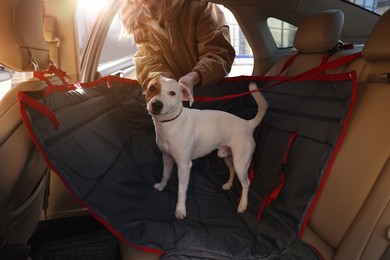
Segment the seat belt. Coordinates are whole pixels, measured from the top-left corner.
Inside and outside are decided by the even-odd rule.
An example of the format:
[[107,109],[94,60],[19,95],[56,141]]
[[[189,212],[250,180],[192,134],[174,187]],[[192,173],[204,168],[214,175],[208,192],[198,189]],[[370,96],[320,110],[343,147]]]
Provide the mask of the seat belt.
[[44,19],[44,35],[45,39],[48,44],[49,48],[50,59],[58,66],[59,66],[59,48],[61,44],[61,42],[57,35],[57,22],[55,17],[49,16],[45,16]]

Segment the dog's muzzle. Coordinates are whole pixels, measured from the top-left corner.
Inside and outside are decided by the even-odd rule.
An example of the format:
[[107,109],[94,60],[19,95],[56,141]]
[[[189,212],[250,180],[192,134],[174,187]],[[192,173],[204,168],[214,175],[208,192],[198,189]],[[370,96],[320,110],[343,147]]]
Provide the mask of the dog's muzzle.
[[159,114],[161,111],[163,107],[163,103],[159,100],[154,100],[151,102],[151,106],[152,110],[151,113],[155,114]]

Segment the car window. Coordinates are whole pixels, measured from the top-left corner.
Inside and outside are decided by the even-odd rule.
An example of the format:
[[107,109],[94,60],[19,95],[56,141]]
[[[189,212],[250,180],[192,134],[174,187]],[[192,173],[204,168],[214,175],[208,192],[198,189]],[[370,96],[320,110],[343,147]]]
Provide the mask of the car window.
[[271,17],[267,19],[267,23],[268,25],[276,45],[279,48],[288,48],[293,47],[293,42],[297,28],[297,27],[293,25],[281,20],[276,18]]
[[102,50],[99,61],[98,72],[102,75],[114,74],[118,74],[123,77],[131,78],[135,78],[135,73],[132,56],[136,53],[137,49],[135,42],[133,37],[127,33],[122,23],[118,14],[116,14],[111,24],[104,42]]
[[77,24],[78,36],[78,40],[80,56],[83,55],[88,39],[92,31],[94,25],[99,15],[103,8],[107,4],[108,0],[78,0],[78,3],[76,12]]
[[219,6],[224,13],[230,30],[230,35],[231,39],[230,40],[236,52],[236,55],[231,71],[228,76],[233,77],[231,76],[248,75],[252,75],[253,69],[253,55],[252,50],[245,37],[237,21],[231,11],[220,4]]
[[11,87],[12,83],[11,82],[11,73],[7,71],[4,67],[0,66],[0,101],[5,94]]
[[374,12],[381,15],[382,14],[387,10],[390,9],[390,1],[388,0],[345,0],[348,2],[352,3],[370,11]]
[[[97,70],[101,76],[112,74],[118,74],[125,77],[131,78],[135,78],[132,58],[137,49],[133,37],[127,34],[121,22],[118,13],[113,19],[109,29],[104,39],[104,43],[101,49]],[[224,12],[230,28],[231,42],[236,51],[236,58],[229,76],[246,75],[251,75],[253,70],[253,56],[252,51],[239,26],[232,13],[220,4],[223,13]],[[89,38],[97,20],[100,14],[97,8],[89,8],[86,4],[89,0],[80,0],[77,11],[77,23],[79,40],[80,60],[83,60],[84,51]]]
[[14,71],[6,67],[0,65],[0,101],[6,93],[13,87],[20,83],[21,82],[26,81],[34,76],[32,72],[20,72]]

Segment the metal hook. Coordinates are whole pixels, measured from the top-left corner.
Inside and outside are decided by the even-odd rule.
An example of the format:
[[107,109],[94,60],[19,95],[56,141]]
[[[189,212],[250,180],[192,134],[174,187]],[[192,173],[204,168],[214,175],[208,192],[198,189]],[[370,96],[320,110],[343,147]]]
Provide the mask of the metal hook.
[[33,59],[30,59],[30,61],[34,67],[34,71],[39,71],[39,66],[37,62]]
[[56,68],[57,68],[57,66],[55,62],[55,60],[54,62],[51,58],[49,61],[49,64]]

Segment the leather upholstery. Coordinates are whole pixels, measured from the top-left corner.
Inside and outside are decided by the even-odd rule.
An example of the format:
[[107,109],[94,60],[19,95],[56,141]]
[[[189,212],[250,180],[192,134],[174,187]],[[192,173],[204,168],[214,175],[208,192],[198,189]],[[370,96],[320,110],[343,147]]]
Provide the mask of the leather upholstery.
[[28,82],[11,89],[3,98],[0,103],[0,237],[4,237],[11,243],[26,243],[33,232],[41,216],[44,186],[47,171],[47,167],[42,157],[31,141],[28,133],[21,121],[17,96],[18,91],[25,90],[38,90],[37,82]]
[[330,50],[337,46],[340,36],[341,31],[344,21],[344,17],[343,13],[339,10],[325,10],[327,11],[320,12],[306,18],[299,26],[296,33],[294,40],[294,47],[301,52],[309,54],[325,53]]
[[[13,87],[0,101],[0,236],[6,239],[10,243],[26,243],[33,232],[41,217],[45,185],[48,173],[48,168],[43,158],[32,142],[20,116],[20,109],[17,97],[19,91],[30,90],[40,90],[46,86],[40,81],[36,80],[30,80]],[[0,64],[17,71],[32,71],[34,67],[31,62],[31,58],[35,60],[41,69],[47,68],[49,64],[49,52],[43,34],[43,0],[7,0],[2,3],[0,10],[0,34],[8,37],[0,37]]]
[[390,35],[389,31],[390,27],[389,28],[390,22],[390,11],[385,12],[377,23],[365,45],[363,49],[363,55],[366,60],[385,61],[390,61]]
[[43,2],[40,0],[31,0],[27,1],[23,0],[7,0],[2,3],[0,10],[0,35],[7,35],[7,37],[0,37],[0,63],[11,69],[18,71],[32,71],[34,68],[31,62],[31,59],[35,60],[39,65],[39,69],[46,69],[48,66],[50,61],[49,54],[49,49],[46,43],[43,33],[43,23],[44,15]]
[[59,38],[58,39],[57,25],[57,21],[55,17],[49,16],[45,16],[44,21],[44,36],[50,50],[50,55],[51,59],[57,66],[60,64],[59,59],[59,57],[58,53],[61,42]]
[[[364,47],[355,47],[354,49],[337,52],[328,59],[332,60],[362,50],[363,57],[347,65],[326,73],[337,73],[355,70],[358,75],[357,101],[343,142],[305,233],[303,239],[317,248],[323,255],[325,259],[380,259],[390,242],[384,235],[389,228],[388,216],[390,210],[389,206],[390,192],[388,188],[388,181],[390,174],[390,144],[388,136],[390,129],[388,117],[390,93],[390,35],[388,31],[390,27],[390,11],[386,11],[378,21]],[[342,15],[334,11],[329,11],[324,14],[320,13],[310,16],[299,26],[294,43],[296,47],[301,53],[284,74],[290,76],[296,75],[318,65],[323,56],[338,40],[332,38],[339,34],[342,24]],[[266,75],[277,75],[291,55],[287,55],[276,60]],[[341,27],[333,29],[336,33],[331,36],[330,28],[337,25]],[[332,25],[327,28],[326,24]]]
[[[343,13],[339,10],[325,10],[327,11],[319,12],[307,17],[298,27],[294,40],[294,48],[301,52],[301,53],[294,61],[290,67],[289,67],[282,73],[282,69],[285,64],[294,53],[282,56],[277,59],[265,74],[267,76],[277,75],[280,74],[284,76],[293,76],[320,65],[323,61],[324,55],[327,54],[338,45],[344,19]],[[331,60],[333,56],[328,59]]]
[[390,129],[390,122],[388,118],[390,91],[390,80],[386,79],[390,72],[390,38],[388,32],[390,25],[390,11],[387,11],[378,21],[362,50],[363,54],[362,58],[353,62],[345,71],[353,69],[358,73],[357,99],[345,137],[309,224],[308,232],[304,236],[304,240],[316,246],[323,254],[326,259],[380,259],[389,245],[390,240],[384,235],[390,227],[389,218],[390,191],[388,187],[390,172],[390,142],[388,136]]

